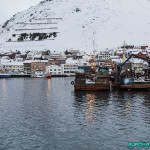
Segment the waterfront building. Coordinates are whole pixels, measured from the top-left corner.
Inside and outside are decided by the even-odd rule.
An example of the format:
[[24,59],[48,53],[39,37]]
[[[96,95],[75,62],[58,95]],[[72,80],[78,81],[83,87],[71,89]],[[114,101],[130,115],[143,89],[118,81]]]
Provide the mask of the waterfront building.
[[62,74],[73,75],[75,75],[75,71],[78,70],[78,65],[79,61],[78,60],[74,60],[71,58],[70,58],[66,60],[66,64],[61,64],[62,70]]
[[24,66],[24,70],[27,74],[31,74],[31,62],[33,62],[33,60],[26,60],[23,62]]
[[23,62],[18,62],[10,61],[8,62],[3,62],[2,65],[2,69],[7,70],[5,71],[16,72],[24,72],[24,67]]
[[12,64],[9,62],[2,62],[1,65],[1,69],[4,70],[8,71],[12,71]]
[[44,73],[46,70],[46,66],[49,66],[50,64],[48,60],[35,60],[31,62],[31,71],[33,72],[37,70],[42,70]]
[[59,75],[63,74],[62,71],[62,67],[58,65],[49,65],[51,66],[46,66],[46,72],[51,73],[51,75]]
[[23,62],[11,62],[12,66],[11,71],[14,72],[24,72],[24,66]]

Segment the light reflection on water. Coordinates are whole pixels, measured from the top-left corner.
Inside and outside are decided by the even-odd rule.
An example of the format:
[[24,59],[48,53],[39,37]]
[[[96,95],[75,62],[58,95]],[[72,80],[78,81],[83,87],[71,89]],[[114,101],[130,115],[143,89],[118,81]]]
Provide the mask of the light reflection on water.
[[150,105],[149,92],[117,92],[119,91],[111,92],[80,92],[82,91],[75,92],[72,85],[70,84],[73,78],[62,78],[42,79],[21,78],[19,79],[4,79],[0,80],[0,146],[0,150],[3,149],[14,150],[23,149],[66,150],[75,149],[90,150],[103,150],[107,149],[112,150],[117,149],[126,150],[129,142],[149,142],[150,136]]
[[4,77],[3,82],[3,94],[4,100],[6,97],[7,92],[6,89],[6,81]]
[[50,87],[51,89],[50,85],[50,81],[52,80],[48,79],[47,78],[48,82],[47,95],[48,102],[50,99]]

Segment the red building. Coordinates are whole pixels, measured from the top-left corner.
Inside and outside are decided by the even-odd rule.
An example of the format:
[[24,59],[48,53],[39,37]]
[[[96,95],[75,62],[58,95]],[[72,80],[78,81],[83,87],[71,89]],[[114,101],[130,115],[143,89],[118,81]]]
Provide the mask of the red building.
[[16,53],[0,53],[0,57],[7,56],[9,56],[10,59],[14,59],[16,55]]
[[144,50],[148,48],[148,46],[141,46],[141,49]]
[[137,54],[137,56],[144,58],[148,58],[147,54],[145,53],[140,52],[140,53]]

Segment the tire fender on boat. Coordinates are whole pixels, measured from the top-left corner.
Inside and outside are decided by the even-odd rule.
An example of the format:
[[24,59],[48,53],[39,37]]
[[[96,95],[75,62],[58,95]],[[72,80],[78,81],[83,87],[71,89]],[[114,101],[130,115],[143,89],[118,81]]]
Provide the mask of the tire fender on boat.
[[74,85],[74,81],[71,81],[71,84]]

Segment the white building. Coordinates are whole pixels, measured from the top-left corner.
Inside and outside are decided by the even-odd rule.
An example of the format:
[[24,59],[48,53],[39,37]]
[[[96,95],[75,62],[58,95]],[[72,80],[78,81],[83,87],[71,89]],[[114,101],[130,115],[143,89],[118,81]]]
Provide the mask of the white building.
[[51,73],[53,75],[61,75],[62,73],[62,67],[57,65],[51,65],[46,67],[46,71],[47,73]]
[[33,52],[29,52],[27,55],[26,60],[33,60],[34,58],[34,53]]
[[24,70],[24,66],[23,62],[12,62],[12,71],[15,72],[23,72]]
[[62,56],[61,52],[60,52],[55,51],[51,53],[50,58],[54,59],[58,59]]
[[78,62],[79,61],[75,60],[69,58],[68,60],[67,58],[66,64],[61,64],[60,66],[58,65],[51,65],[46,67],[46,72],[51,73],[53,75],[75,75],[75,71],[78,70]]
[[101,59],[106,60],[110,59],[111,55],[112,57],[112,52],[110,51],[103,51],[101,54]]
[[15,61],[18,62],[23,62],[23,58],[16,58]]
[[13,72],[23,72],[24,70],[24,66],[23,62],[16,62],[12,61],[14,62],[6,62],[2,63],[2,69]]
[[76,70],[78,70],[78,65],[76,64],[61,64],[62,69],[62,73],[65,74],[70,75],[74,75]]
[[11,71],[12,69],[12,63],[10,62],[3,62],[2,65],[2,69],[4,70]]
[[78,60],[74,60],[71,58],[70,58],[66,60],[66,64],[61,64],[62,70],[62,74],[71,75],[75,75],[75,71],[78,70]]

